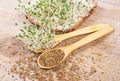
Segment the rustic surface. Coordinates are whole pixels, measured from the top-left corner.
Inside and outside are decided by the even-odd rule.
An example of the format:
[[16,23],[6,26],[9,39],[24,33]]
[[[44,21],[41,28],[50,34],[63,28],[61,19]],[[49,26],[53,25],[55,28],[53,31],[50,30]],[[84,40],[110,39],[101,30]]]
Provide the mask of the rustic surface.
[[[25,21],[24,14],[20,11],[13,10],[16,6],[17,1],[15,0],[3,0],[0,4],[0,81],[26,81],[30,80],[31,81],[35,81],[34,79],[36,79],[38,81],[45,81],[45,77],[48,81],[120,81],[120,0],[98,0],[98,6],[94,13],[83,23],[82,27],[99,23],[105,23],[109,24],[115,28],[114,32],[83,47],[75,51],[71,57],[67,59],[65,63],[61,64],[61,66],[52,70],[48,70],[46,71],[41,69],[35,68],[38,69],[41,73],[40,78],[38,79],[36,78],[32,79],[28,78],[33,76],[32,75],[24,76],[24,80],[22,77],[22,80],[18,74],[22,72],[18,70],[18,73],[7,73],[14,61],[12,61],[18,59],[19,54],[22,56],[22,53],[20,48],[22,44],[20,44],[22,42],[16,42],[19,43],[19,44],[14,44],[17,46],[12,46],[16,40],[11,39],[11,37],[15,36],[18,32],[21,26],[23,21]],[[13,56],[10,54],[14,52],[10,49],[6,47],[11,45],[13,49],[19,50],[19,53],[16,55]],[[78,40],[79,36],[78,38],[74,38],[64,42],[62,45],[65,45],[70,43],[74,40]],[[16,27],[14,24],[17,22],[19,22],[19,26]],[[11,64],[7,62],[12,62],[12,64]],[[20,65],[20,66],[24,68],[24,66]],[[36,72],[34,68],[33,72]],[[26,62],[25,60],[22,62]],[[20,69],[18,65],[17,67]],[[33,66],[36,67],[38,66]],[[32,70],[31,68],[30,71]]]

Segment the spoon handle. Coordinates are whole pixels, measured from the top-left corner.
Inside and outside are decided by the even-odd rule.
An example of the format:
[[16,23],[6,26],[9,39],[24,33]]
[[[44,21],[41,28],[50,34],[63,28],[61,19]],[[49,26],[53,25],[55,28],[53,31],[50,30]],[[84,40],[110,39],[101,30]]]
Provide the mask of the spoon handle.
[[[59,35],[55,35],[54,40],[57,41],[59,41],[55,43],[51,48],[55,47],[55,46],[61,42],[66,39],[68,39],[72,37],[85,34],[97,31],[101,29],[102,28],[106,28],[104,27],[108,25],[106,24],[96,24],[98,25],[94,25],[83,28],[79,29],[69,33]],[[39,52],[43,52],[46,50],[31,50],[37,53]]]
[[56,35],[54,39],[57,41],[61,42],[62,41],[71,37],[72,37],[85,34],[93,32],[100,30],[100,29],[105,27],[107,24],[99,24],[90,26],[80,29],[76,30],[72,32],[60,35]]
[[69,55],[71,52],[80,47],[87,44],[88,43],[89,43],[107,34],[113,31],[114,29],[108,25],[106,26],[105,27],[100,29],[100,30],[95,32],[91,34],[76,42],[68,46],[62,47],[62,51],[63,49],[66,53],[67,54]]

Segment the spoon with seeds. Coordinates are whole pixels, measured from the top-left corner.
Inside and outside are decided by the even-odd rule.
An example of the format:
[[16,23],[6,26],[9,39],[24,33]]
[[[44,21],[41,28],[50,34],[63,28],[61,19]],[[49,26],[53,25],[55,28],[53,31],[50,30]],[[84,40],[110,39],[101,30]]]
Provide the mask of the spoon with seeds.
[[113,31],[114,29],[108,25],[105,25],[107,26],[103,26],[105,27],[98,30],[99,31],[94,32],[91,34],[76,42],[70,45],[63,47],[51,49],[46,51],[39,56],[37,61],[38,65],[42,68],[49,69],[54,67],[58,65],[64,61],[71,53],[72,52],[78,48],[91,42],[109,33]]
[[[93,32],[100,30],[100,29],[105,27],[107,24],[96,24],[98,25],[94,25],[83,28],[79,29],[69,33],[59,35],[55,35],[54,40],[57,41],[57,42],[50,47],[51,48],[55,47],[57,45],[61,42],[72,37],[85,34]],[[43,52],[46,50],[33,50],[31,51],[38,52]],[[48,49],[49,49],[50,48],[48,48]]]

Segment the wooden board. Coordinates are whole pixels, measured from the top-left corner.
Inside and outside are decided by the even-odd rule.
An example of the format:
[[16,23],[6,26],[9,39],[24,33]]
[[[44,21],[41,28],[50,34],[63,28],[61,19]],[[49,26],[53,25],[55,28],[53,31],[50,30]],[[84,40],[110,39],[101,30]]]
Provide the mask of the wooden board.
[[[109,24],[115,28],[115,31],[112,33],[87,45],[75,51],[71,57],[67,59],[65,63],[61,64],[61,66],[59,66],[59,68],[51,70],[47,70],[47,72],[48,74],[43,73],[44,76],[46,76],[47,81],[116,81],[120,81],[120,0],[98,0],[98,6],[93,14],[83,23],[81,27],[83,27],[99,23],[99,24],[102,23]],[[22,22],[25,21],[26,21],[23,13],[21,12],[23,11],[17,11],[14,9],[17,5],[17,0],[4,0],[0,2],[0,47],[3,46],[5,46],[11,44],[12,40],[11,37],[15,36],[19,31],[19,30],[22,26]],[[5,49],[7,51],[5,52],[1,51],[4,49],[0,49],[0,81],[30,81],[28,80],[32,81],[27,77],[23,79],[18,78],[21,77],[18,75],[20,74],[13,74],[9,75],[8,73],[8,69],[11,67],[10,63],[6,63],[2,61],[5,60],[10,61],[14,58],[18,59],[17,56],[19,55],[12,56],[7,54],[9,51]],[[63,46],[71,43],[79,39],[80,37],[77,38],[74,38],[63,42],[62,44]],[[42,79],[36,80],[40,81],[44,81],[46,77],[40,76]],[[19,26],[16,27],[14,24],[19,22]],[[86,74],[88,73],[92,73],[88,71],[93,71],[92,74]],[[40,68],[40,72],[44,72],[41,70]],[[14,77],[10,76],[13,75],[14,75]],[[94,69],[94,71],[92,70],[90,69]],[[17,80],[14,79],[16,79],[17,77]]]

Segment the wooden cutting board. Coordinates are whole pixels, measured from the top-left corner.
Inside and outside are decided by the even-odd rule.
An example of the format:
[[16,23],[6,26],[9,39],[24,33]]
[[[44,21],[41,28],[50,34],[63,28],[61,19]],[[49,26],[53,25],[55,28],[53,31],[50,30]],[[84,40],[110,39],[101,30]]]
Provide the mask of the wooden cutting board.
[[[75,51],[71,57],[67,59],[65,63],[61,64],[62,65],[58,68],[51,70],[47,70],[46,72],[48,73],[44,73],[38,77],[42,77],[39,79],[36,78],[37,81],[45,81],[46,78],[47,80],[48,81],[120,81],[120,0],[98,0],[98,6],[93,14],[83,23],[81,27],[89,26],[90,25],[104,23],[109,24],[115,28],[115,31],[108,35],[89,44]],[[19,31],[19,30],[22,26],[22,22],[25,21],[26,21],[23,13],[21,12],[23,11],[18,11],[14,9],[17,5],[17,0],[4,0],[0,2],[0,48],[7,45],[10,45],[12,41],[11,37],[15,36]],[[33,80],[28,78],[27,76],[21,79],[20,80],[19,72],[20,74],[22,72],[18,71],[19,73],[17,74],[15,74],[14,73],[10,75],[8,73],[9,66],[11,66],[10,63],[4,63],[3,60],[12,60],[12,58],[17,59],[18,54],[13,57],[9,55],[7,55],[5,54],[10,52],[9,51],[5,49],[6,51],[7,52],[3,52],[4,49],[0,49],[0,81],[35,81]],[[66,45],[76,40],[78,40],[79,36],[78,38],[74,38],[66,41],[61,45]],[[20,25],[16,27],[15,24],[15,23],[17,23]],[[44,71],[40,69],[41,74]],[[31,77],[33,77],[32,74]]]

